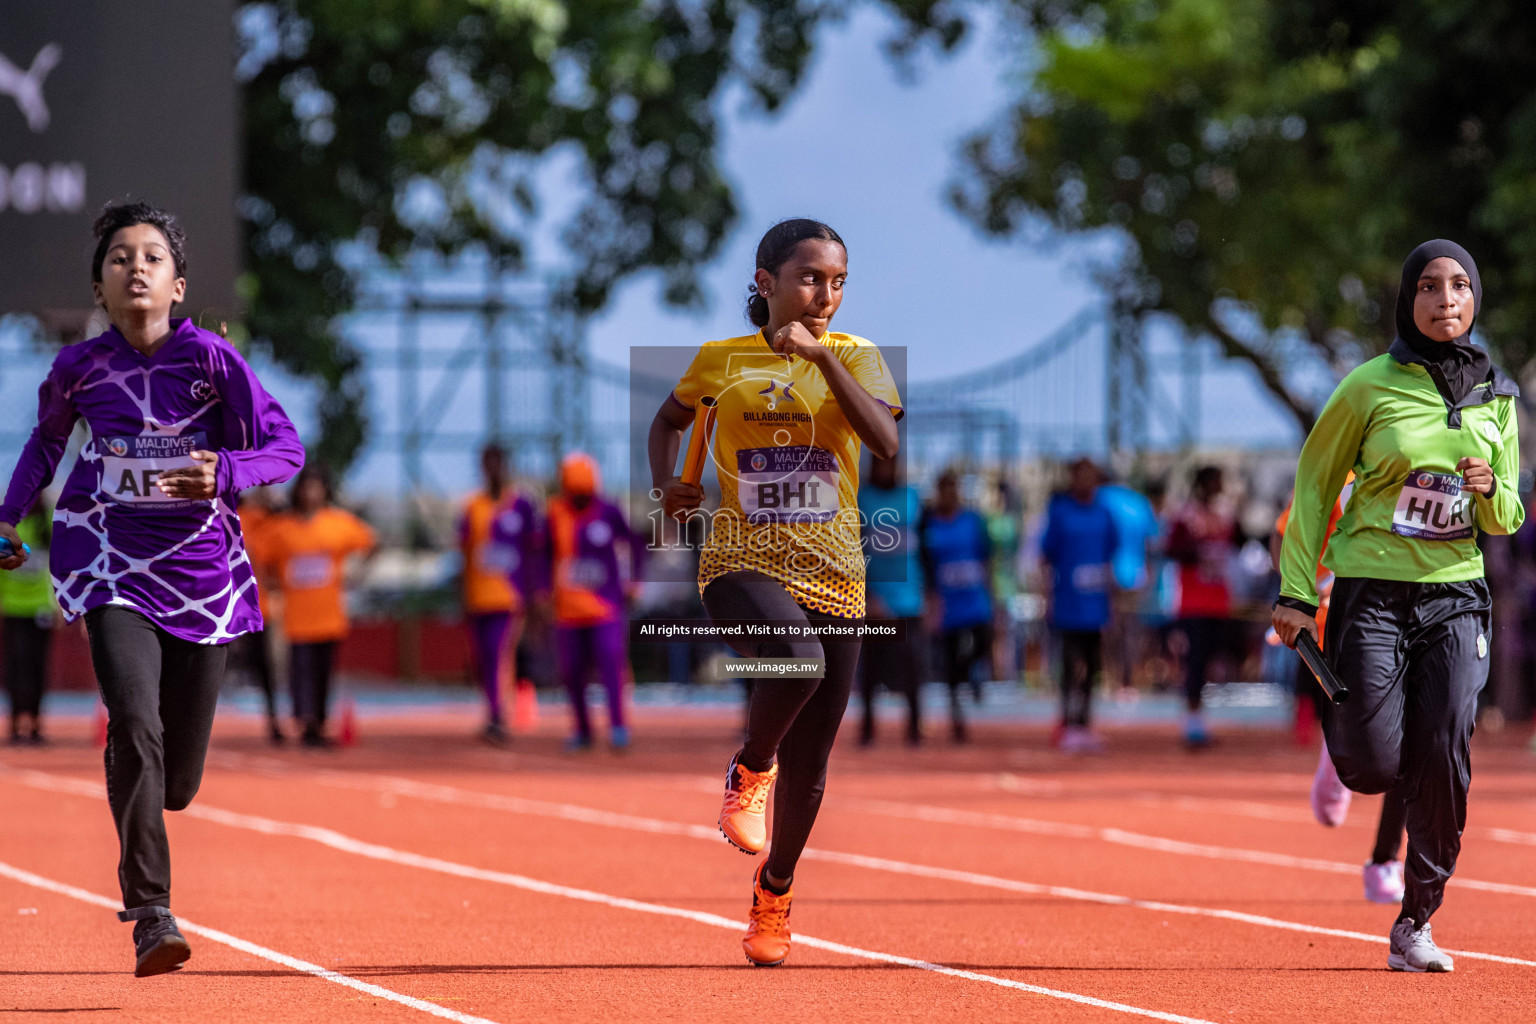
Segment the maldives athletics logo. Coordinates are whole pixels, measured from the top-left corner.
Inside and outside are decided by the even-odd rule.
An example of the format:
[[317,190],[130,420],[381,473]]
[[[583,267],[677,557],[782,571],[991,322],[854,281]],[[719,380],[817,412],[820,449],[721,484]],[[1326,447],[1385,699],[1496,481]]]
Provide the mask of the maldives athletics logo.
[[127,455],[129,448],[127,440],[123,438],[118,437],[109,439],[106,446],[111,455],[118,457],[124,457]]

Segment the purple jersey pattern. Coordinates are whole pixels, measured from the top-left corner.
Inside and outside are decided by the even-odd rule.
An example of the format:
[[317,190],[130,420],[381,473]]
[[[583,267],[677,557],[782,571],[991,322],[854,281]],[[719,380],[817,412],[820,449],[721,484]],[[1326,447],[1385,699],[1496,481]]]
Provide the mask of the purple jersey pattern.
[[[50,569],[61,610],[71,622],[93,608],[113,603],[140,611],[172,635],[199,643],[221,643],[262,627],[254,577],[235,510],[240,490],[290,479],[304,463],[304,449],[282,407],[267,393],[239,353],[224,338],[177,318],[170,337],[151,357],[136,351],[116,329],[61,349],[39,391],[38,424],[22,451],[0,510],[0,520],[14,524],[26,514],[55,473],[77,419],[90,429],[55,510]],[[115,499],[105,471],[112,456],[162,449],[182,454],[192,436],[218,455],[215,498],[135,504]]]
[[[506,568],[510,582],[517,593],[527,599],[538,585],[542,576],[538,513],[532,501],[519,491],[511,503],[503,502],[492,519],[490,530],[490,542],[506,552]],[[461,541],[467,530],[467,517],[461,521]]]

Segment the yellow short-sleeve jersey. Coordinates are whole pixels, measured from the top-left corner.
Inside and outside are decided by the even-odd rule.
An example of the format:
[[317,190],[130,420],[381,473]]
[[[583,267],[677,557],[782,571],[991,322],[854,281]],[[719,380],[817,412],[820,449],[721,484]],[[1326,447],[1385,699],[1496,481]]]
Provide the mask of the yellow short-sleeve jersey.
[[[705,343],[672,393],[672,400],[692,409],[706,396],[717,402],[712,454],[721,488],[720,507],[710,515],[710,530],[700,560],[699,589],[727,571],[756,570],[782,583],[799,604],[834,616],[863,617],[865,572],[857,501],[860,439],[847,420],[820,369],[803,358],[778,355],[761,333]],[[899,417],[904,413],[895,382],[879,350],[866,339],[830,331],[820,339],[862,387]]]

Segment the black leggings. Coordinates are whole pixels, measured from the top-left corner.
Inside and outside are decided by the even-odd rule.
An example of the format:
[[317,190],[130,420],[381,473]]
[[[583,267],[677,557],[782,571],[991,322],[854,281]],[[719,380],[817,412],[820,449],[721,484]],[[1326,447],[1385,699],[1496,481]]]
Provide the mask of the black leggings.
[[162,811],[187,808],[199,788],[227,653],[224,646],[199,644],[170,635],[139,612],[120,606],[102,606],[85,613],[94,672],[109,717],[105,761],[108,799],[120,839],[119,877],[124,906],[129,911],[148,906],[170,907],[170,858]]
[[250,672],[256,685],[263,692],[266,714],[270,722],[276,723],[278,717],[274,676],[265,634],[260,630],[236,638],[230,645],[231,669],[244,668]]
[[[738,759],[748,770],[767,770],[777,757],[780,773],[776,785],[771,845],[766,871],[778,879],[791,878],[817,816],[824,792],[829,756],[850,697],[861,643],[859,639],[768,638],[731,644],[742,657],[826,659],[823,679],[754,679],[748,709],[747,736]],[[713,621],[766,621],[820,626],[834,623],[855,626],[863,620],[833,616],[804,608],[793,599],[782,584],[759,572],[735,571],[714,579],[705,589],[702,600]]]
[[51,625],[40,625],[34,616],[7,616],[3,624],[4,672],[5,685],[9,696],[13,726],[16,716],[24,714],[36,719],[40,713],[41,701],[45,689],[48,655],[52,633]]
[[1084,727],[1089,725],[1093,689],[1102,670],[1103,656],[1103,635],[1101,630],[1063,630],[1059,631],[1062,660],[1062,720],[1065,725]]
[[314,643],[294,643],[290,645],[290,686],[294,708],[294,715],[309,736],[321,733],[328,717],[328,703],[336,643],[332,641]]

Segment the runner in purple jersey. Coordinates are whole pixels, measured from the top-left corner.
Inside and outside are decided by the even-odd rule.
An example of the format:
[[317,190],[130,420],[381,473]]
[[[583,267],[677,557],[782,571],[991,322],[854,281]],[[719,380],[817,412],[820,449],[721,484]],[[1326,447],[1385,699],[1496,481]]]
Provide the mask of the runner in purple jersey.
[[304,453],[290,420],[231,345],[187,320],[169,318],[186,289],[183,232],[171,214],[140,203],[108,207],[95,224],[94,293],[112,325],[105,333],[62,349],[40,389],[38,422],[17,463],[0,514],[0,532],[19,552],[0,561],[0,568],[13,569],[25,562],[14,528],[51,480],[76,422],[83,419],[90,433],[56,507],[50,569],[63,615],[86,620],[96,677],[108,712],[107,789],[121,844],[119,875],[125,908],[119,919],[135,921],[136,975],[176,970],[191,954],[169,911],[170,863],[162,811],[186,808],[199,786],[229,639],[262,627],[254,576],[235,511],[241,489],[289,479],[303,463]]

